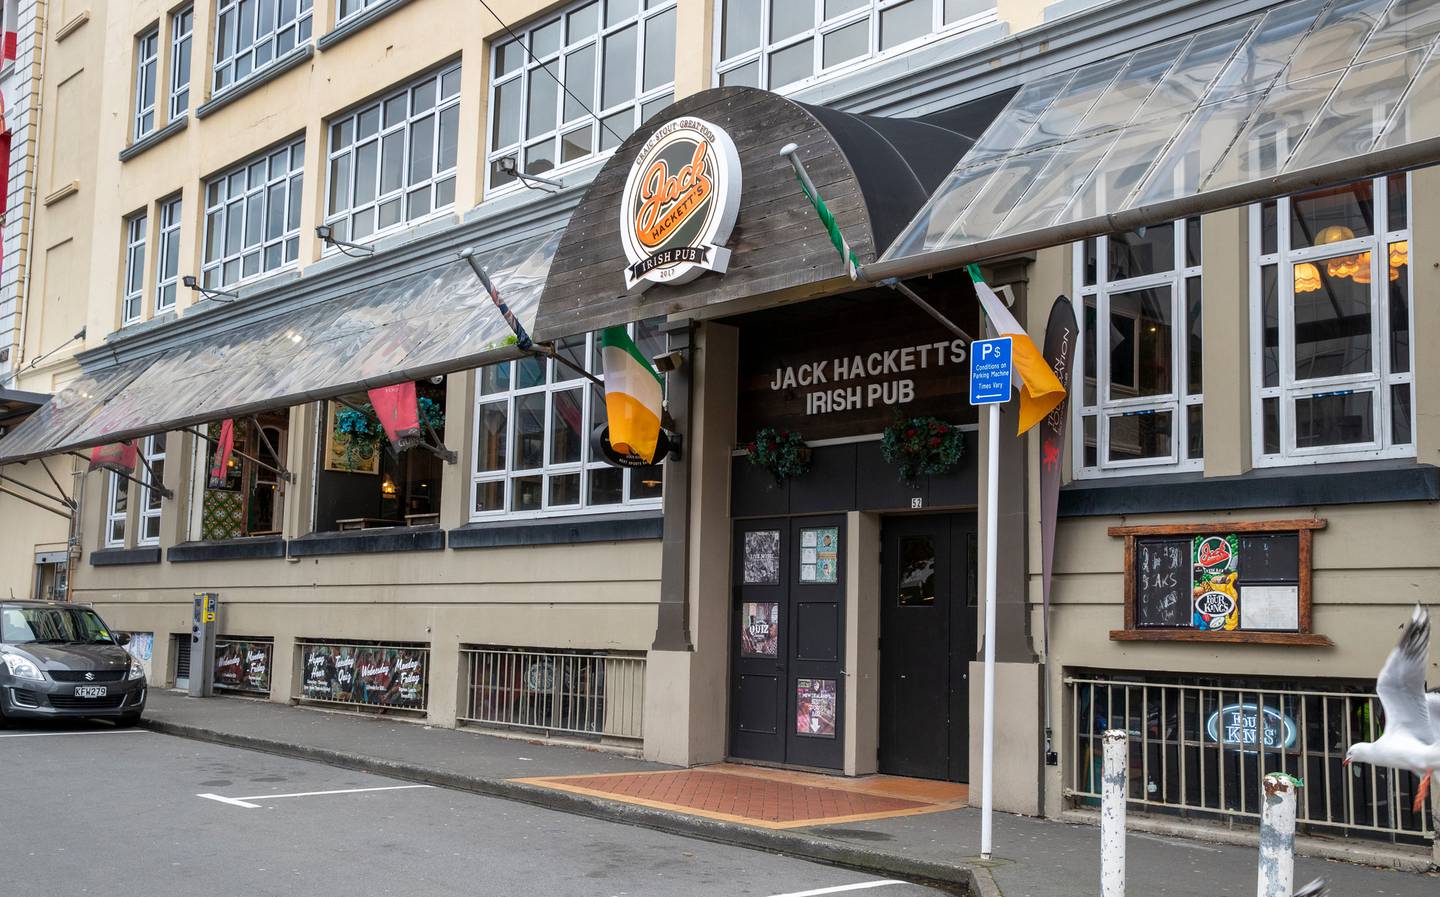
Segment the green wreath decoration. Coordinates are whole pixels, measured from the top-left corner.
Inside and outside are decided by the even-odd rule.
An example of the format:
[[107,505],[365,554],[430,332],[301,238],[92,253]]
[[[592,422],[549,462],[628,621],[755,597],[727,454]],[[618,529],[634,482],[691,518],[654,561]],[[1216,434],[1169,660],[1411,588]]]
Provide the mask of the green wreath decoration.
[[811,451],[798,432],[765,427],[757,431],[753,440],[744,447],[751,464],[767,469],[778,485],[785,480],[805,475],[810,469]]
[[962,431],[955,425],[933,417],[915,417],[897,420],[882,432],[882,454],[886,461],[898,466],[901,479],[912,486],[921,476],[932,476],[946,473],[958,464],[964,454],[964,440]]

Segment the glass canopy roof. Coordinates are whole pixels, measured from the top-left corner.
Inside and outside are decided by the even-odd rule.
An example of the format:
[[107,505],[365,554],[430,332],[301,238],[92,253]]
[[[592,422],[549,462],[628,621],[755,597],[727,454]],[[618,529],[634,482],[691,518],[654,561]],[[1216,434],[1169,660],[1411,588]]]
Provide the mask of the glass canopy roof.
[[[61,390],[0,441],[0,464],[343,395],[479,366],[515,355],[512,333],[466,261],[456,259],[435,268],[364,286],[268,317],[238,316],[211,332],[171,349],[88,372]],[[532,327],[539,295],[560,238],[557,232],[480,253],[476,256],[524,327]]]
[[1191,35],[1036,81],[1024,86],[874,267],[872,276],[893,276],[917,265],[891,264],[907,258],[955,265],[1002,252],[1030,249],[1205,210],[1193,201],[1210,193],[1214,209],[1288,192],[1300,178],[1326,176],[1333,182],[1367,176],[1392,157],[1397,169],[1440,160],[1440,52],[1440,0],[1291,0],[1260,14],[1223,23]]

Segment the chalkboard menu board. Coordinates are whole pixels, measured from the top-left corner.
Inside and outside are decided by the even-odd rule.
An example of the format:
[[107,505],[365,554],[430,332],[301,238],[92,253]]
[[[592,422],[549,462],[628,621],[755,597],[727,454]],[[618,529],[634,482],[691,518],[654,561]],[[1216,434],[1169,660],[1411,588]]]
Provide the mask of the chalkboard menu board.
[[1134,552],[1135,626],[1140,627],[1183,627],[1191,624],[1191,540],[1188,536],[1162,537],[1137,538]]

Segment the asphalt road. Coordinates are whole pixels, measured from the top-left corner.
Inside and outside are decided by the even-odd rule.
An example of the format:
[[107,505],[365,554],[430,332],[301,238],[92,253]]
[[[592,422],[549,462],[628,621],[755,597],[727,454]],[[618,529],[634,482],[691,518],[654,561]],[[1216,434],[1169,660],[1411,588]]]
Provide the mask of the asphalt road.
[[117,730],[100,725],[0,729],[0,892],[28,897],[71,897],[86,894],[152,897],[291,897],[368,897],[380,895],[550,897],[845,897],[942,897],[940,891],[793,859],[550,811],[472,794],[428,787],[281,757],[135,730]]

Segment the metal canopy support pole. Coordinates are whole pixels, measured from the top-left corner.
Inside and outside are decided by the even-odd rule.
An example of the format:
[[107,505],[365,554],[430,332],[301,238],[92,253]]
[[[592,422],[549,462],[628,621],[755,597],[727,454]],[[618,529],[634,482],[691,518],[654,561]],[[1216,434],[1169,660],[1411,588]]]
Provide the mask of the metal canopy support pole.
[[880,282],[884,285],[899,292],[917,306],[931,316],[954,335],[968,342],[974,342],[972,337],[932,305],[897,278],[890,278]]
[[[157,492],[167,498],[173,499],[173,493],[160,487],[155,487],[129,474],[110,468],[102,468],[130,482],[135,483],[145,488],[152,488]],[[84,456],[74,452],[66,453],[87,463],[91,460]],[[143,457],[137,451],[137,457],[143,462]],[[148,464],[146,464],[147,470],[149,470]]]
[[46,511],[69,519],[72,513],[54,508],[41,502],[0,485],[0,493],[6,494]]
[[174,496],[172,491],[164,487],[163,483],[157,475],[143,451],[137,451],[137,457],[139,461],[145,468],[149,476],[149,482],[141,482],[142,486],[161,495],[166,499],[173,500]]
[[50,494],[40,489],[13,478],[0,474],[0,482],[6,482],[24,489],[51,501],[54,501],[67,507],[74,508],[74,503],[62,491],[60,498]]
[[56,488],[58,493],[69,507],[74,508],[78,506],[76,501],[70,498],[58,480],[49,469],[45,462],[45,458],[38,458],[38,462]]
[[[282,466],[277,467],[232,447],[232,453],[237,456],[253,463],[280,476],[287,482],[295,483],[295,475]],[[185,428],[180,432],[186,432],[212,445],[216,445],[218,441],[193,428]],[[277,458],[279,453],[275,453]]]
[[991,403],[987,410],[988,440],[986,502],[985,610],[983,708],[981,858],[989,860],[993,850],[993,783],[995,664],[998,533],[999,454],[1000,403]]

